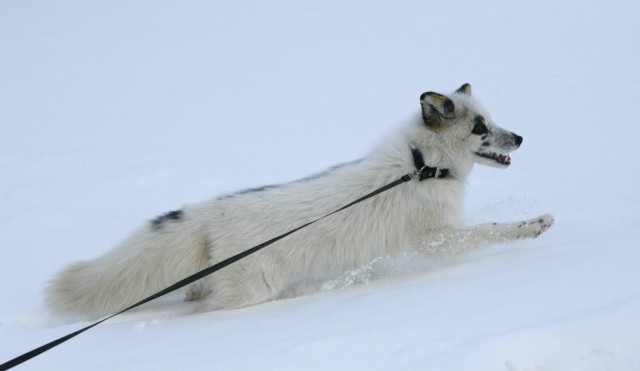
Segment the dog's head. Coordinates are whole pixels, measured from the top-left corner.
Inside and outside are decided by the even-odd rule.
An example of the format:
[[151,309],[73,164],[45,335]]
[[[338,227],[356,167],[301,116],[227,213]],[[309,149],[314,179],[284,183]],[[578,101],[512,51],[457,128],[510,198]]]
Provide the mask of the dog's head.
[[438,137],[437,141],[452,160],[466,158],[478,163],[495,167],[504,168],[510,165],[511,160],[508,154],[518,148],[522,142],[523,138],[516,134],[501,128],[494,123],[486,109],[471,95],[471,88],[470,84],[465,84],[453,93],[447,96],[432,92],[425,92],[420,97],[422,112],[423,124]]

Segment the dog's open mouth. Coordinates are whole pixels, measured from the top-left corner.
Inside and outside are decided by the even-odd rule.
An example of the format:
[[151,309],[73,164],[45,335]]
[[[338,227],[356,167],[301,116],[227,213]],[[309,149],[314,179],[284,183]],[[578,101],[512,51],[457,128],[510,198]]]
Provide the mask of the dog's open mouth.
[[509,166],[511,162],[511,159],[509,155],[503,154],[498,154],[494,152],[475,152],[476,155],[483,158],[484,159],[493,161],[497,164],[495,165],[504,166]]

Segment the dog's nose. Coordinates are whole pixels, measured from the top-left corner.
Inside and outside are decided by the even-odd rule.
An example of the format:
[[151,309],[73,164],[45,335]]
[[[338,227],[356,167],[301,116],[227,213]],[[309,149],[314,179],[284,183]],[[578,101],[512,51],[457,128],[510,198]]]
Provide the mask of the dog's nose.
[[514,133],[513,135],[514,137],[515,142],[517,146],[520,146],[523,140],[523,137],[518,135]]

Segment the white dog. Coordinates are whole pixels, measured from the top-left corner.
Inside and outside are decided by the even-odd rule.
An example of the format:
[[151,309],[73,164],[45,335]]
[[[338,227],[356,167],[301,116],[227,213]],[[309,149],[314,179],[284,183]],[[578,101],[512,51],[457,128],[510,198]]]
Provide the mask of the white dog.
[[466,179],[475,163],[505,168],[511,163],[508,153],[520,147],[522,137],[498,127],[480,103],[471,96],[471,86],[466,84],[448,96],[430,92],[421,95],[421,113],[382,142],[361,160],[336,166],[327,171],[295,182],[241,191],[196,204],[187,204],[180,210],[167,213],[146,224],[107,254],[90,261],[74,263],[59,273],[46,288],[46,301],[53,312],[99,316],[115,312],[204,268],[337,209],[354,200],[415,170],[422,158],[431,171],[423,171],[423,180],[415,179],[320,221],[281,240],[263,250],[190,285],[186,298],[206,300],[207,309],[242,307],[278,298],[293,284],[314,276],[337,275],[380,256],[395,255],[415,246],[427,255],[437,255],[439,251],[462,252],[490,244],[537,236],[552,225],[553,217],[546,215],[527,221],[511,223],[490,223],[467,227],[458,225]]

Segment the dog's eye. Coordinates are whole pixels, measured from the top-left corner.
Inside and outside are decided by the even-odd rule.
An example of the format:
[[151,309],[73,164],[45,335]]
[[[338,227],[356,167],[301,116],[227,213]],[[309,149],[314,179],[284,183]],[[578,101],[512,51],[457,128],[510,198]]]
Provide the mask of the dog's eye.
[[487,134],[489,130],[488,129],[484,122],[484,120],[478,117],[474,120],[475,124],[472,130],[472,134],[481,135]]

